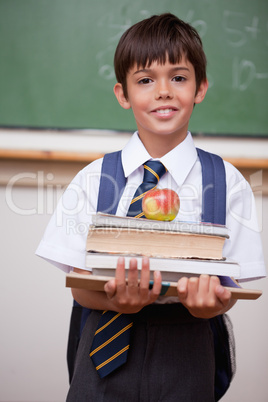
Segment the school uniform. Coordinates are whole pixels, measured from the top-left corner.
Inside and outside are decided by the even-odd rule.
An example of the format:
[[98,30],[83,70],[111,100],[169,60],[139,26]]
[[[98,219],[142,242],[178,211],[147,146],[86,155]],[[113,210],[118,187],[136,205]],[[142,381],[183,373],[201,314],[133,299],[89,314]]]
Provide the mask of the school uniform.
[[[89,351],[100,314],[95,311],[91,313],[84,329],[79,347],[74,374],[67,401],[95,400],[102,401],[127,400],[138,401],[214,401],[214,361],[212,335],[208,321],[192,317],[184,307],[179,304],[177,298],[159,297],[156,304],[164,304],[163,306],[155,305],[144,308],[141,312],[132,316],[134,322],[131,346],[126,364],[105,378],[100,380],[89,356]],[[85,267],[85,247],[88,227],[91,222],[91,215],[96,211],[102,159],[89,165],[77,175],[64,194],[48,226],[44,236],[37,250],[37,254],[53,263],[66,272],[74,268],[90,269]],[[230,231],[230,238],[225,242],[223,255],[238,262],[241,267],[241,280],[266,276],[260,239],[256,224],[254,201],[249,185],[237,170],[231,165],[225,162],[227,193],[227,207],[226,224]],[[181,204],[177,220],[200,221],[202,208],[202,178],[200,162],[190,132],[186,139],[174,149],[160,159],[169,172],[160,179],[158,187],[174,189],[179,195]],[[125,216],[133,196],[143,177],[143,165],[150,157],[136,132],[122,151],[122,163],[127,183],[117,209],[116,215]]]
[[[85,248],[88,228],[92,221],[91,216],[96,212],[102,159],[98,159],[87,166],[77,174],[64,193],[47,227],[44,235],[36,251],[37,255],[44,258],[61,269],[65,272],[70,272],[73,267],[89,270],[85,265]],[[228,162],[224,162],[226,172],[227,192],[227,202],[226,225],[229,230],[229,238],[225,242],[223,252],[224,256],[238,262],[241,267],[241,273],[240,280],[265,277],[265,268],[253,194],[249,185],[237,169]],[[201,166],[191,134],[189,132],[186,139],[174,149],[160,159],[168,171],[160,180],[158,188],[170,188],[176,191],[180,198],[180,210],[175,220],[190,221],[200,221],[202,209],[202,185]],[[140,140],[136,131],[122,151],[122,163],[127,182],[115,215],[125,216],[135,191],[142,181],[143,177],[143,163],[148,160],[150,156]]]

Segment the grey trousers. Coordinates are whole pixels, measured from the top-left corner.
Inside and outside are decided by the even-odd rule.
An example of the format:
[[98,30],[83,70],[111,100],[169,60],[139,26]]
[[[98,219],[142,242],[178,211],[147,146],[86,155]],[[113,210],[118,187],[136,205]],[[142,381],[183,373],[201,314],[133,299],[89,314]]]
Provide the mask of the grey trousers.
[[161,402],[214,402],[214,382],[215,370],[213,337],[208,320],[193,318],[181,304],[170,304],[168,305],[149,305],[137,314],[133,315],[134,324],[132,330],[130,348],[128,355],[127,363],[122,366],[106,377],[101,380],[89,356],[90,347],[100,316],[100,312],[92,311],[84,328],[77,355],[73,379],[67,397],[67,402]]

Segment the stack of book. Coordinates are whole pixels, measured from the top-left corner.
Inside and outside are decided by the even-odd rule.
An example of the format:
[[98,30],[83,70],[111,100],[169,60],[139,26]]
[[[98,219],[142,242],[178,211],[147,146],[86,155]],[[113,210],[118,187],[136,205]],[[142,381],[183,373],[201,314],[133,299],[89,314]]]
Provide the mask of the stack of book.
[[214,260],[223,260],[222,252],[225,239],[229,237],[227,228],[224,226],[205,223],[155,221],[142,218],[119,217],[113,215],[98,213],[91,218],[93,223],[90,227],[88,234],[86,247],[88,252],[92,252],[143,255],[151,257],[172,258],[194,258]]
[[150,263],[151,279],[153,279],[153,271],[157,270],[161,271],[163,281],[165,281],[168,289],[166,295],[177,295],[176,291],[177,281],[183,276],[196,276],[201,274],[216,275],[220,277],[223,285],[232,288],[233,297],[240,298],[257,298],[258,294],[253,291],[249,295],[246,290],[241,289],[237,283],[229,278],[231,277],[240,278],[240,266],[235,262],[226,260],[223,255],[223,248],[225,240],[229,237],[228,230],[225,226],[206,223],[156,221],[140,218],[120,217],[102,213],[98,213],[92,217],[92,224],[89,229],[86,247],[87,252],[86,261],[86,266],[92,270],[93,275],[83,275],[84,279],[74,274],[67,275],[67,287],[81,287],[89,289],[102,290],[104,285],[115,273],[118,257],[124,256],[126,269],[132,256],[138,260],[138,269],[141,270],[142,256],[150,256]]

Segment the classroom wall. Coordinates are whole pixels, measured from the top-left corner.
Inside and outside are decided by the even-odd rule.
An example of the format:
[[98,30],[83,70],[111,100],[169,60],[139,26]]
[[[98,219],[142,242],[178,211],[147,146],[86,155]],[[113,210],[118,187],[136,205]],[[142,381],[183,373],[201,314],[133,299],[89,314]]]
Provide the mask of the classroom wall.
[[[61,175],[57,185],[37,186],[29,185],[6,186],[2,183],[0,188],[1,228],[1,261],[0,304],[1,326],[0,359],[0,402],[61,402],[65,399],[68,388],[68,377],[66,361],[66,348],[72,300],[69,289],[65,289],[65,278],[64,274],[33,254],[41,238],[49,218],[64,187],[67,175],[75,174],[76,167],[72,164],[47,164],[46,166],[46,178],[49,179],[48,172],[55,176],[58,171]],[[246,286],[260,288],[265,292],[258,301],[239,301],[230,314],[234,325],[237,347],[237,373],[230,390],[223,399],[224,402],[232,402],[241,400],[245,402],[266,402],[268,398],[267,382],[268,360],[267,338],[268,334],[267,306],[268,298],[268,284],[266,279],[255,281]],[[268,251],[266,246],[268,241],[268,195],[262,195],[262,184],[259,183],[256,199],[266,262],[268,264]],[[20,161],[20,169],[30,177],[37,170],[42,181],[42,166],[35,162],[24,166]],[[5,175],[10,169],[11,177],[15,161],[5,168]]]

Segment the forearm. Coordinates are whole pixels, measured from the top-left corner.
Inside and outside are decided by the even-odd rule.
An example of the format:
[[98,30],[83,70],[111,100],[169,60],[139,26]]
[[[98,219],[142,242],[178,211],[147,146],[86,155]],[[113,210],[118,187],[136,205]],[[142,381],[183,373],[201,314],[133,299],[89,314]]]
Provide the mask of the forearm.
[[[71,289],[73,297],[81,306],[91,309],[100,310],[111,310],[116,311],[114,306],[112,302],[108,299],[106,294],[105,292],[93,291],[88,290],[84,289],[73,288]],[[92,273],[88,271],[83,270],[76,268],[74,268],[74,272],[77,273],[85,275],[92,275]]]
[[71,288],[73,297],[78,303],[84,307],[91,309],[98,310],[107,310],[118,311],[112,302],[108,299],[106,294],[105,292],[91,291],[83,289]]

